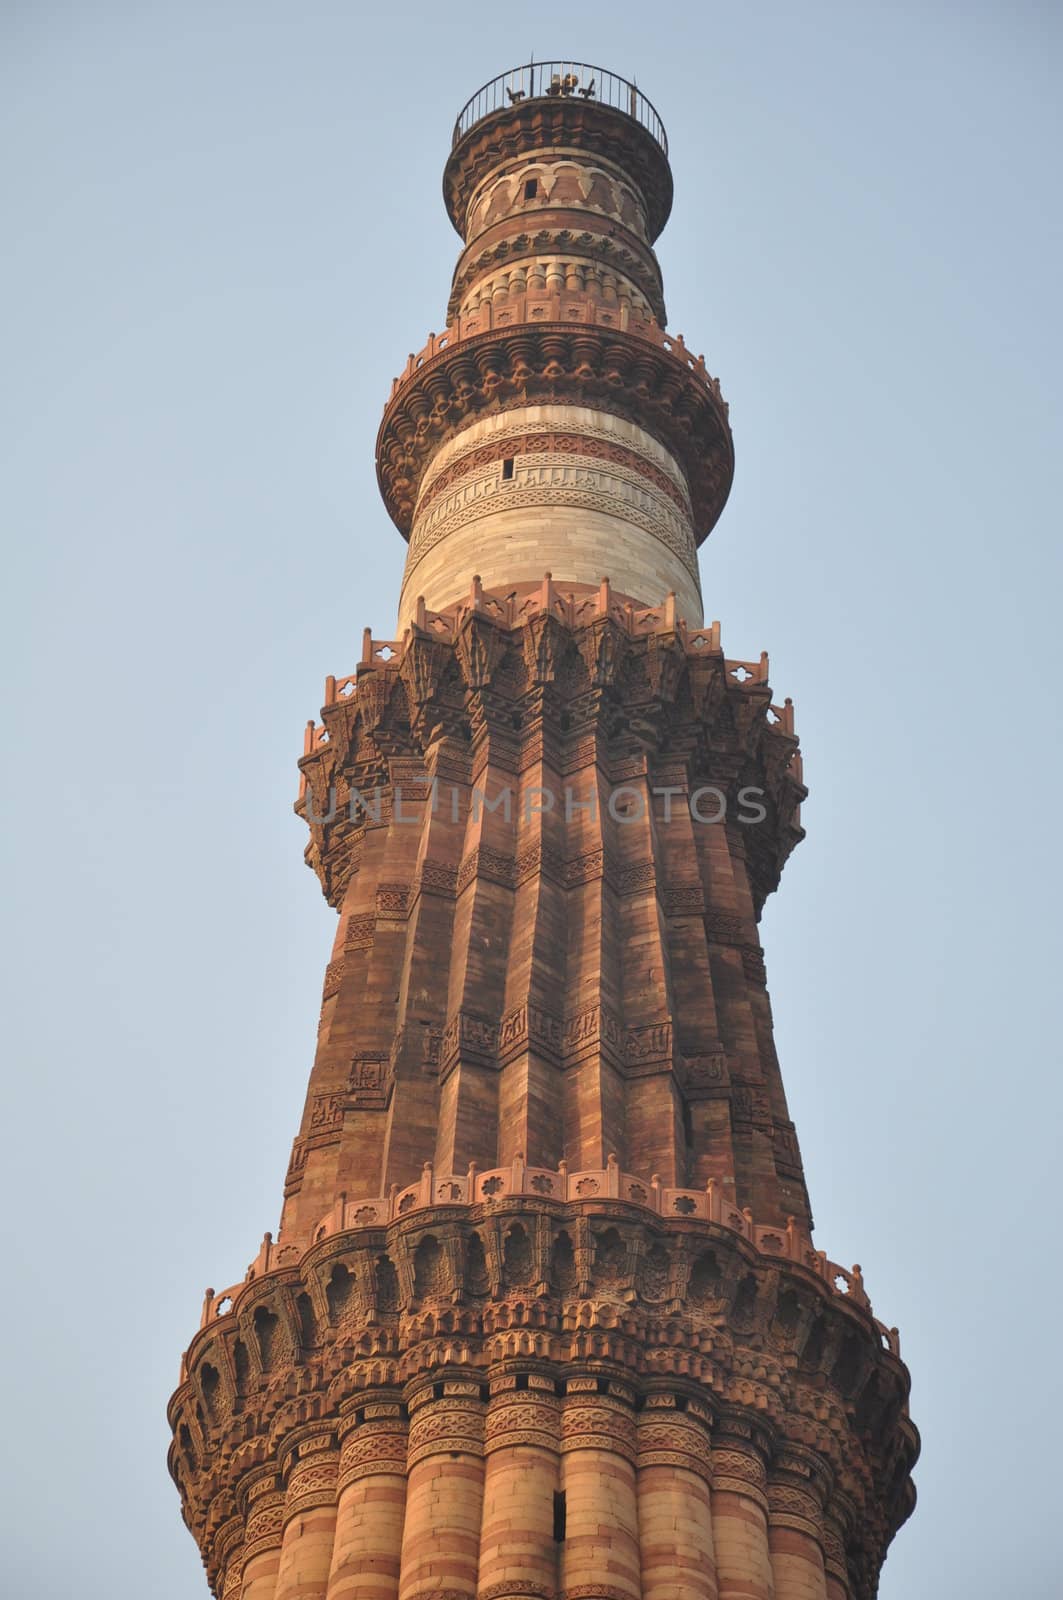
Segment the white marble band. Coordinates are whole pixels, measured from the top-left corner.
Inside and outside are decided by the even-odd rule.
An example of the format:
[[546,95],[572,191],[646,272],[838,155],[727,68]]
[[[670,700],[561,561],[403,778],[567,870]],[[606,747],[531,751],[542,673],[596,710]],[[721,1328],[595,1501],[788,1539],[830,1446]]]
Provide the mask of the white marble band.
[[466,594],[472,576],[479,573],[486,587],[537,581],[549,570],[557,583],[596,583],[608,575],[617,590],[653,606],[674,590],[681,613],[693,627],[701,623],[702,611],[695,540],[687,485],[681,469],[665,447],[635,424],[591,408],[561,405],[520,408],[479,419],[440,449],[420,487],[400,602],[399,633],[403,632],[421,594],[430,609],[441,609]]

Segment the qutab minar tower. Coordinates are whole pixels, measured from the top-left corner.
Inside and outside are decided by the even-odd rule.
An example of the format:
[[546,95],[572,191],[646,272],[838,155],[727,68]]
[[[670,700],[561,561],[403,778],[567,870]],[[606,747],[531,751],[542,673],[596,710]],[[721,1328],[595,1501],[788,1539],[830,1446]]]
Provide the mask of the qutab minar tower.
[[433,335],[393,385],[376,446],[381,493],[409,548],[394,638],[366,637],[355,673],[327,681],[321,725],[308,728],[297,809],[310,825],[309,860],[339,918],[306,1104],[284,1185],[283,1217],[238,1286],[208,1294],[171,1403],[171,1468],[215,1596],[242,1600],[869,1600],[891,1536],[911,1511],[917,1442],[896,1333],[874,1319],[861,1277],[816,1249],[800,1156],[776,1057],[757,921],[801,830],[802,773],[790,704],[773,705],[766,663],[725,657],[717,624],[705,627],[696,551],[719,517],[732,481],[732,438],[719,384],[666,326],[655,240],[668,216],[673,188],[660,119],[635,87],[598,68],[558,62],[512,71],[482,89],[460,115],[443,183],[447,209],[462,239],[443,335]]

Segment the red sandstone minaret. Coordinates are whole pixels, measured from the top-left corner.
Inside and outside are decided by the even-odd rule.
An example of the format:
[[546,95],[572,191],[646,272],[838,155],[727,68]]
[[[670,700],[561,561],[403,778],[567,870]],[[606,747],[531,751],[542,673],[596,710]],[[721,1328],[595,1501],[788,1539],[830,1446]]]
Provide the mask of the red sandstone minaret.
[[802,1167],[775,1052],[757,919],[796,841],[804,789],[790,703],[773,706],[765,661],[731,661],[703,617],[696,549],[718,519],[732,481],[732,439],[718,383],[666,326],[655,241],[671,206],[664,127],[637,89],[599,68],[557,63],[516,70],[486,86],[460,114],[443,187],[462,244],[446,320],[394,383],[376,446],[382,495],[409,548],[394,639],[366,637],[356,672],[327,682],[321,726],[308,727],[298,809],[311,826],[308,857],[339,920],[306,1104],[285,1182],[283,1220],[238,1286],[208,1296],[171,1405],[171,1468],[216,1597],[259,1600],[869,1600],[890,1538],[914,1504],[910,1470],[918,1448],[896,1334],[874,1319],[860,1278],[815,1249]]

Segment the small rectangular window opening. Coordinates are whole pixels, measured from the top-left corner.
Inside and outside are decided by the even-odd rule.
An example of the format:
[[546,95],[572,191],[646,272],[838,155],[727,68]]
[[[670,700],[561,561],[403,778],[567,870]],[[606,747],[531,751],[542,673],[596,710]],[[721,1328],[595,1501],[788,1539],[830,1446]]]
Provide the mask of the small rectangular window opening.
[[502,464],[502,476],[503,480],[512,480],[514,476],[514,458],[505,458]]
[[524,200],[531,200],[537,197],[537,179],[532,178],[526,181],[524,187]]
[[556,1543],[564,1542],[566,1535],[566,1496],[564,1491],[554,1492],[553,1499],[553,1536]]

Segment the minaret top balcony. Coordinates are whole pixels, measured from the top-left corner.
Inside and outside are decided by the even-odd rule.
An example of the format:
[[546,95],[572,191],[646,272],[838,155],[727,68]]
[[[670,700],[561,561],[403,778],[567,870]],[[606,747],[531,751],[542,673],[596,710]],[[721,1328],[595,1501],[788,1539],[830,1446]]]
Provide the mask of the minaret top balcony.
[[603,68],[582,62],[550,61],[512,68],[483,85],[463,107],[454,125],[451,154],[444,175],[444,197],[452,223],[468,244],[471,206],[485,178],[499,167],[544,150],[579,152],[600,158],[620,169],[639,191],[645,207],[646,242],[651,244],[665,225],[673,199],[666,130],[655,108],[635,84]]
[[648,131],[666,156],[668,151],[667,136],[661,119],[653,105],[635,84],[608,70],[582,62],[549,61],[519,66],[499,75],[480,88],[466,103],[455,122],[452,143],[455,147],[476,124],[500,110],[538,99],[578,99],[625,113]]

